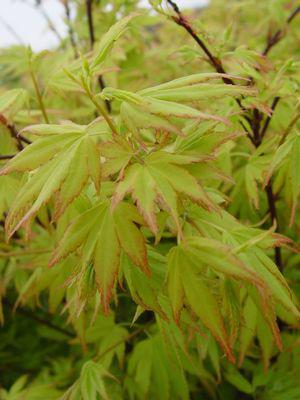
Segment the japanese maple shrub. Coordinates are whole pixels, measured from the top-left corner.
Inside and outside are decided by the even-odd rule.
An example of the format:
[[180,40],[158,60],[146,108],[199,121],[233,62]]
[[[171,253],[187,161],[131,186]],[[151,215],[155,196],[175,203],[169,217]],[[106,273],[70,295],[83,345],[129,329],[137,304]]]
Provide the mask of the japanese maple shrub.
[[113,399],[222,399],[299,400],[299,284],[299,238],[300,216],[298,202],[300,192],[299,69],[300,42],[299,3],[293,0],[241,1],[213,1],[203,9],[182,11],[174,1],[151,0],[152,10],[142,8],[137,1],[61,0],[69,33],[55,50],[36,53],[21,45],[0,50],[0,95],[0,295],[2,299],[1,318],[1,399]]

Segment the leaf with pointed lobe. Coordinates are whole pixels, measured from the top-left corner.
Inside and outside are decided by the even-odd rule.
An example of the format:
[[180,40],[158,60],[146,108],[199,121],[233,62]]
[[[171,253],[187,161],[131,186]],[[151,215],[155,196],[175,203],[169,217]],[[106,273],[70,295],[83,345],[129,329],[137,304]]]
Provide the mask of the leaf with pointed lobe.
[[[193,264],[190,259],[186,256],[184,248],[179,246],[173,250],[178,258],[176,263],[180,266],[181,272],[181,276],[185,297],[190,307],[210,331],[222,348],[230,361],[234,362],[234,358],[222,316],[220,312],[220,308],[216,299],[212,292],[207,286],[201,276],[196,273]],[[174,305],[178,305],[181,306],[179,297],[179,302],[175,301]],[[174,314],[178,313],[177,307]],[[179,293],[180,296],[183,293]]]
[[226,124],[229,122],[225,118],[201,112],[196,109],[176,102],[170,101],[161,100],[149,97],[147,100],[146,109],[152,114],[165,117],[171,117],[192,119],[205,120],[215,120]]
[[103,176],[109,176],[119,172],[123,170],[129,163],[134,154],[133,150],[129,143],[125,140],[118,138],[118,141],[102,143],[101,148],[101,155],[105,158],[105,162],[103,164]]
[[251,265],[255,272],[265,283],[273,297],[279,302],[298,319],[300,318],[300,313],[293,299],[292,293],[284,279],[280,274],[278,270],[274,273],[274,267],[271,260],[259,249],[256,249],[242,258],[247,265]]
[[109,303],[120,266],[121,249],[126,253],[136,268],[138,267],[144,273],[150,275],[150,270],[148,264],[147,253],[145,239],[136,224],[141,223],[142,225],[143,221],[133,205],[121,202],[112,212],[110,205],[107,201],[103,201],[93,207],[77,217],[67,230],[52,255],[50,266],[54,265],[62,259],[73,253],[78,249],[82,260],[86,264],[92,261],[95,272],[96,281],[101,297],[101,302],[107,314],[109,310]]
[[94,253],[94,264],[93,262],[96,278],[97,286],[100,293],[102,303],[104,308],[104,312],[108,314],[109,308],[109,303],[113,288],[119,268],[121,247],[118,238],[114,224],[113,217],[108,208],[103,214],[101,224],[99,220],[99,226],[97,234],[97,240]]
[[129,130],[136,133],[141,129],[145,129],[149,128],[153,129],[157,131],[163,131],[179,135],[183,135],[182,131],[175,125],[177,124],[172,124],[168,119],[152,114],[147,113],[143,107],[138,105],[133,105],[123,101],[120,112],[122,119]]
[[147,252],[145,244],[145,240],[137,226],[136,227],[135,222],[143,223],[140,217],[136,211],[135,207],[128,203],[122,202],[114,209],[113,215],[116,233],[119,241],[124,251],[133,262],[137,266],[145,273],[149,275],[150,271],[148,265]]
[[231,85],[223,84],[200,83],[189,86],[184,86],[173,88],[156,89],[149,90],[145,95],[145,91],[139,92],[141,94],[152,97],[156,99],[168,101],[185,102],[193,102],[191,101],[206,99],[211,97],[216,98],[225,96],[229,96],[254,95],[257,93],[254,89],[246,86]]
[[150,88],[142,89],[139,93],[142,95],[150,95],[154,94],[158,91],[162,91],[172,89],[186,87],[195,85],[208,80],[214,79],[231,78],[243,80],[248,80],[242,77],[232,76],[227,74],[213,73],[197,73],[199,74],[194,74],[178,78],[170,81]]
[[96,147],[87,135],[85,138],[81,140],[71,161],[68,169],[68,173],[56,197],[55,206],[54,219],[58,218],[65,210],[70,203],[79,195],[87,183],[90,176],[94,178],[93,181],[99,192],[100,184],[100,155]]
[[33,142],[33,143],[26,147],[7,163],[0,171],[0,175],[8,174],[12,172],[20,172],[31,171],[35,169],[44,164],[52,158],[61,150],[65,147],[69,147],[78,140],[79,140],[82,135],[81,133],[74,133],[72,134],[67,134],[58,136],[54,136],[44,137]]
[[151,268],[152,272],[151,276],[145,274],[141,272],[141,270],[136,268],[132,263],[128,257],[124,256],[121,259],[122,266],[122,270],[131,295],[136,304],[137,304],[144,310],[152,310],[165,319],[166,315],[159,302],[158,289],[155,280],[155,271],[153,271],[153,265],[151,262]]
[[79,133],[83,134],[86,128],[84,125],[79,125],[74,123],[66,122],[68,123],[56,124],[36,124],[28,126],[21,130],[21,133],[29,133],[39,137],[40,136],[66,135],[81,134]]
[[115,205],[124,198],[125,194],[132,193],[132,197],[136,203],[139,210],[145,219],[152,232],[157,233],[156,207],[162,203],[171,215],[179,228],[177,205],[178,192],[190,198],[204,207],[209,209],[214,208],[214,205],[195,178],[180,166],[175,163],[181,164],[188,163],[191,159],[179,156],[177,161],[177,156],[168,155],[163,152],[159,152],[151,154],[145,158],[143,164],[132,164],[125,170],[123,180],[120,181],[116,189],[113,199],[113,205]]
[[174,318],[177,324],[179,322],[181,310],[182,310],[184,298],[184,291],[182,273],[182,262],[181,255],[177,248],[173,247],[168,254],[168,266],[167,285],[168,295],[170,299],[172,307]]
[[253,387],[243,375],[232,365],[228,365],[227,371],[224,374],[227,381],[237,388],[241,392],[249,394],[253,393],[254,389]]
[[[135,107],[137,107],[147,113],[149,113],[159,117],[166,118],[172,117],[188,119],[207,120],[214,120],[228,125],[228,122],[226,118],[204,113],[192,107],[172,101],[161,100],[150,96],[142,96],[136,93],[133,93],[128,91],[111,88],[105,88],[102,93],[102,96],[107,99],[112,99],[114,98],[122,102],[129,103]],[[126,114],[124,118],[126,119]]]
[[91,64],[91,69],[95,69],[104,61],[110,50],[114,44],[118,39],[126,30],[131,20],[139,15],[138,13],[132,13],[114,24],[102,37],[99,44],[96,49],[97,53]]
[[7,91],[0,95],[0,114],[3,114],[9,118],[12,118],[19,110],[23,108],[28,98],[28,95],[26,90],[22,89],[12,89],[8,91]]
[[189,249],[190,254],[192,254],[196,262],[199,262],[200,265],[206,264],[214,271],[224,274],[226,276],[252,283],[254,286],[265,287],[265,283],[256,271],[244,263],[235,256],[231,248],[215,240],[202,237],[193,236],[188,239]]
[[242,317],[243,317],[241,330],[239,340],[239,366],[242,366],[247,351],[251,343],[255,336],[257,323],[257,308],[249,295],[245,302],[243,309]]
[[[29,209],[24,212],[20,207],[18,200],[21,204],[25,202],[23,198],[19,196],[22,192],[19,193],[7,218],[8,222],[7,221],[8,226],[13,219],[17,218],[13,211],[15,208],[19,220],[13,228],[8,230],[8,235],[9,237],[29,220],[38,212],[40,208],[48,202],[52,195],[58,191],[67,176],[71,161],[75,154],[78,144],[76,142],[69,150],[67,158],[64,154],[53,159],[50,165],[52,167],[50,171],[46,169],[46,173],[42,177],[39,170],[37,173],[40,179],[39,183],[40,185],[40,192],[36,193],[30,190],[31,193],[37,195]],[[27,193],[23,190],[24,195],[27,200],[29,193]],[[41,172],[45,172],[43,168]]]
[[49,202],[52,196],[56,195],[55,213],[55,218],[61,215],[72,201],[80,194],[90,178],[99,192],[100,185],[100,155],[96,144],[91,137],[87,135],[80,129],[75,130],[75,134],[69,125],[68,131],[64,133],[40,137],[7,163],[0,173],[5,174],[20,171],[24,172],[30,170],[34,171],[24,187],[22,187],[13,203],[6,222],[7,229],[7,233],[9,237],[34,216],[42,206]]

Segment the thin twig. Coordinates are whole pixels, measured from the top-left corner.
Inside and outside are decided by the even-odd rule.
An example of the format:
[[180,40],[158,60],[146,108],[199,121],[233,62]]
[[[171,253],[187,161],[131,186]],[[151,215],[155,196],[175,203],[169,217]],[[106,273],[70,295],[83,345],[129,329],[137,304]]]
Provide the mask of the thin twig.
[[7,155],[0,155],[0,161],[4,160],[8,160],[13,158],[15,155],[9,154]]
[[30,75],[32,79],[33,84],[37,98],[40,108],[41,111],[43,115],[44,119],[47,124],[49,124],[49,119],[46,110],[38,84],[33,70],[30,61]]
[[[17,308],[16,311],[17,312],[35,321],[59,332],[71,338],[75,338],[75,336],[73,333],[66,329],[56,325],[56,324],[52,323],[50,319],[52,317],[51,314],[48,314],[48,319],[45,319],[38,316],[30,311],[23,308]],[[13,304],[11,304],[8,300],[4,298],[2,302],[8,306],[8,307],[13,308]]]
[[272,112],[271,113],[266,119],[263,126],[261,131],[260,133],[260,137],[261,141],[262,141],[270,123],[272,117],[274,113],[276,107],[280,99],[279,95],[278,97],[277,95],[273,100],[271,107]]
[[87,89],[87,94],[95,106],[100,115],[102,115],[104,119],[105,119],[111,130],[113,135],[117,135],[117,129],[113,121],[105,109],[97,100],[93,94],[88,90]]
[[127,342],[132,339],[140,333],[146,330],[152,322],[153,321],[149,321],[148,323],[141,327],[136,330],[124,338],[116,342],[104,351],[96,356],[95,359],[95,361],[99,360],[107,354],[109,353],[117,347],[125,342]]
[[279,146],[283,144],[286,138],[293,128],[299,119],[300,117],[300,111],[298,111],[294,117],[292,119],[287,127],[283,133],[283,134],[279,143]]
[[4,116],[4,115],[1,114],[0,117],[0,124],[4,125],[9,131],[11,135],[17,142],[17,146],[19,151],[23,150],[24,147],[23,146],[22,142],[26,143],[27,144],[31,144],[32,142],[28,139],[19,133],[14,124],[9,122]]
[[[181,12],[177,4],[171,0],[167,0],[167,1],[173,9],[177,16],[172,16],[172,18],[176,23],[184,28],[196,42],[207,56],[211,64],[215,69],[219,73],[226,74],[222,64],[221,60],[212,54],[208,47],[204,42],[197,34],[192,27],[185,16]],[[225,83],[234,85],[235,84],[233,80],[226,77],[222,78]]]
[[[212,53],[204,42],[197,34],[194,30],[185,16],[181,12],[177,4],[171,0],[167,0],[170,5],[173,9],[177,16],[173,16],[171,17],[176,24],[183,27],[196,42],[207,56],[210,63],[218,73],[227,74],[220,59],[214,55]],[[235,82],[231,78],[222,76],[222,79],[225,84],[235,85]],[[243,111],[246,111],[245,107],[242,104],[240,99],[235,98],[235,100],[239,106]],[[247,134],[252,141],[251,136],[248,131]]]
[[[86,0],[86,10],[88,22],[90,45],[91,50],[93,50],[95,41],[94,25],[93,20],[93,10],[92,8],[93,0]],[[105,88],[105,82],[102,76],[98,76],[98,81],[101,91]],[[108,112],[111,113],[111,106],[110,102],[106,98],[105,103],[105,105]]]
[[40,7],[40,11],[41,13],[45,19],[47,23],[50,30],[54,33],[60,43],[62,41],[62,37],[58,30],[57,30],[55,25],[49,16],[46,12],[42,7]]
[[73,49],[75,59],[77,59],[79,55],[77,47],[76,39],[75,38],[75,34],[72,23],[71,16],[71,11],[69,3],[69,0],[62,0],[65,9],[66,19],[67,21],[69,38],[71,45]]
[[0,15],[0,23],[5,27],[7,31],[11,33],[12,36],[16,39],[19,44],[24,45],[24,43],[22,39],[11,25],[9,25]]
[[[284,35],[284,31],[283,29],[279,29],[269,38],[266,46],[262,53],[262,55],[266,56],[275,45],[282,39]],[[296,16],[300,13],[300,6],[297,6],[289,16],[286,21],[286,23],[287,25],[291,23]]]
[[[276,207],[276,203],[275,196],[273,192],[271,181],[270,181],[266,187],[265,188],[265,189],[267,196],[269,206],[269,210],[271,218],[273,224],[276,224],[276,231],[279,232],[279,225],[277,212]],[[280,247],[275,247],[275,262],[280,271],[281,270],[283,269],[283,265],[282,260],[281,251]]]
[[58,30],[57,30],[55,25],[50,17],[47,13],[45,9],[44,9],[41,1],[36,1],[34,6],[30,1],[22,0],[30,7],[31,7],[36,10],[38,9],[46,21],[50,30],[55,34],[59,42],[63,41],[62,40],[62,37]]

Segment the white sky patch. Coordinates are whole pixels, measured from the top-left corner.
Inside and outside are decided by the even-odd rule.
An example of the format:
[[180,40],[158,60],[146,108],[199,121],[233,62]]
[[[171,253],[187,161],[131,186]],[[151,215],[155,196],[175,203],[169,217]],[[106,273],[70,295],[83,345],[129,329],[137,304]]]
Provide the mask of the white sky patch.
[[[20,43],[31,46],[35,50],[40,50],[54,47],[59,41],[57,35],[48,28],[46,19],[38,9],[34,5],[34,0],[0,0],[1,4],[0,11],[0,48]],[[66,36],[67,28],[64,22],[64,9],[59,0],[43,0],[43,8],[53,23],[60,36]],[[181,7],[198,7],[207,4],[209,0],[177,0],[176,3]],[[148,0],[141,0],[144,6],[148,5]]]

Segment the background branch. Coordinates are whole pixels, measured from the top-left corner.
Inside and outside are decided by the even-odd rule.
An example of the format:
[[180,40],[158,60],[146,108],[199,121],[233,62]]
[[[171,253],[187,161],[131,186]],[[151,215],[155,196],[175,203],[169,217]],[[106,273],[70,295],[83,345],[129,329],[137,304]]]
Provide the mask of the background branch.
[[[262,53],[262,55],[266,56],[275,45],[282,39],[284,35],[284,31],[283,29],[279,29],[269,38],[266,46]],[[291,23],[296,16],[300,13],[300,6],[299,6],[295,9],[294,9],[287,19],[286,22],[287,25]]]
[[[218,73],[226,74],[226,70],[223,66],[222,61],[212,53],[204,42],[197,34],[194,30],[185,16],[184,16],[175,2],[171,0],[167,0],[167,2],[172,8],[176,15],[171,17],[175,23],[183,27],[197,43],[206,55],[210,63]],[[242,127],[246,132],[248,137],[257,149],[260,145],[269,125],[275,109],[280,99],[277,95],[274,99],[271,106],[272,114],[267,117],[262,128],[261,125],[263,114],[257,109],[254,108],[252,118],[248,116],[245,117],[250,124],[253,136],[249,132],[245,125],[241,122]],[[276,231],[279,231],[277,210],[276,209],[276,199],[270,182],[265,188],[269,209],[271,219],[273,224],[275,223],[277,228]],[[267,46],[261,55],[266,55],[270,50],[283,36],[283,30],[278,30],[268,41]],[[275,261],[280,271],[283,267],[281,253],[281,249],[276,247],[275,250]],[[288,24],[297,16],[300,11],[299,5],[289,16],[286,23]],[[222,78],[224,83],[233,85],[235,84],[233,80],[229,78]],[[240,99],[236,99],[237,103],[243,111],[246,111],[242,104]]]
[[[94,24],[93,19],[93,0],[86,0],[86,10],[88,22],[90,45],[91,50],[93,50],[94,45],[95,41]],[[98,76],[98,83],[100,87],[101,91],[105,88],[105,82],[102,76]],[[108,112],[111,113],[111,106],[110,102],[106,98],[105,103],[105,105]]]

